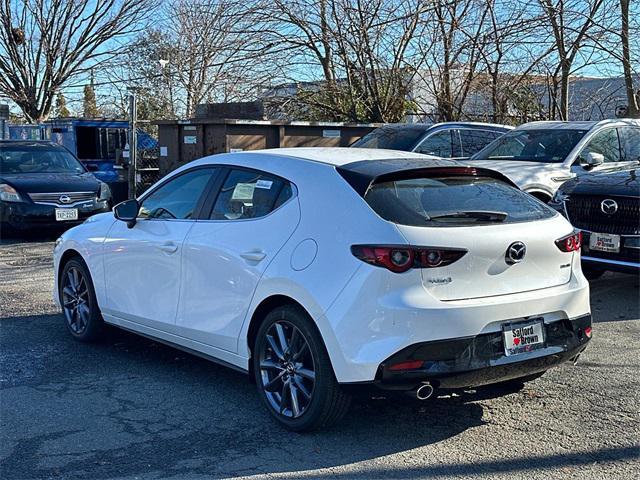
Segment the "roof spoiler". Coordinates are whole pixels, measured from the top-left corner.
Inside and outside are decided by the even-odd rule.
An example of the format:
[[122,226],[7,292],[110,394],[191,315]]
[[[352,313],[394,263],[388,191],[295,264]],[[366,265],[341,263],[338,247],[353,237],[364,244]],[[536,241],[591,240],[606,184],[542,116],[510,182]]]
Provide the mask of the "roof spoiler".
[[498,171],[479,167],[461,165],[459,166],[443,166],[425,167],[378,172],[375,175],[340,167],[337,168],[338,172],[362,198],[373,184],[391,181],[418,178],[424,178],[445,176],[463,176],[486,177],[497,179],[515,188],[520,189],[513,181]]

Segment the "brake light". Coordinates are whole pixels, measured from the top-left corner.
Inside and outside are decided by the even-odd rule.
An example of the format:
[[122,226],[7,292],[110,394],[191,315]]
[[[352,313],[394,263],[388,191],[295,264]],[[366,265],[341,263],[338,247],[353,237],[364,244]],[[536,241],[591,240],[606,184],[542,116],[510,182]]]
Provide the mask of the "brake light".
[[434,247],[377,246],[369,245],[355,245],[351,247],[352,254],[361,260],[369,264],[385,268],[396,273],[400,273],[405,272],[412,268],[432,268],[450,265],[464,256],[467,252],[466,250]]
[[554,241],[559,249],[564,252],[571,252],[580,250],[582,241],[582,231],[575,231],[571,234]]

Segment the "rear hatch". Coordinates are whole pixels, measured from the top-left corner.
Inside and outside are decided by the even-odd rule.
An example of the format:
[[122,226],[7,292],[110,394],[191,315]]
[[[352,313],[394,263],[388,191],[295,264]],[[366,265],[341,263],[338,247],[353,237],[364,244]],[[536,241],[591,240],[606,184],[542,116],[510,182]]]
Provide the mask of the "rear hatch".
[[383,218],[394,223],[412,246],[464,250],[466,254],[449,265],[421,269],[424,287],[436,298],[446,301],[487,297],[530,291],[564,284],[570,281],[573,253],[561,251],[555,242],[573,231],[567,221],[553,210],[536,199],[520,191],[505,180],[486,171],[455,169],[427,169],[413,176],[404,172],[399,176],[385,176],[372,184],[365,195],[365,200]]

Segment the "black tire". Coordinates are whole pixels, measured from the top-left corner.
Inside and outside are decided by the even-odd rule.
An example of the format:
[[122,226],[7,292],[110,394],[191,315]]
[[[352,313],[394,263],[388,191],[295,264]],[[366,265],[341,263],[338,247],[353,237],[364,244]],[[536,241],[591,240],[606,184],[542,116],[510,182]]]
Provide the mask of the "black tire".
[[[257,333],[253,353],[253,369],[259,394],[271,415],[284,427],[292,431],[308,431],[332,425],[342,419],[349,408],[351,397],[343,392],[335,377],[329,357],[321,337],[313,322],[303,310],[295,306],[283,306],[275,309],[266,316]],[[286,350],[281,348],[283,343],[280,335],[285,338]],[[314,373],[312,382],[310,378],[310,371]]]
[[105,325],[98,307],[95,291],[89,271],[83,260],[79,257],[73,257],[66,262],[63,267],[58,287],[58,291],[63,313],[68,330],[76,340],[84,342],[92,342],[101,339],[105,329]]
[[588,280],[595,280],[601,277],[605,272],[605,270],[583,265],[582,268],[583,273]]

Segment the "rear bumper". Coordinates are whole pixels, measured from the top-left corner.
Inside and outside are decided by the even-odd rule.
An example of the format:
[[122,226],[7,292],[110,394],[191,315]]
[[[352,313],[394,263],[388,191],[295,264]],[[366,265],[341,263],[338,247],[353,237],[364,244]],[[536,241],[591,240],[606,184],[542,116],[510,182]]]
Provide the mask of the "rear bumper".
[[[418,343],[409,346],[396,353],[380,364],[374,383],[379,388],[391,390],[412,390],[425,381],[439,388],[460,388],[480,386],[509,380],[545,371],[575,357],[585,349],[589,339],[585,333],[585,329],[591,326],[591,314],[570,320],[561,320],[545,325],[545,348],[528,353],[510,357],[505,356],[501,331],[464,338]],[[388,370],[391,365],[411,360],[418,360],[424,362],[422,367],[414,370],[396,371]]]
[[[595,250],[591,250],[589,247],[591,232],[583,231],[582,258],[583,265],[596,269],[621,272],[626,273],[638,273],[640,270],[640,250],[637,246],[638,237],[626,235],[620,235],[620,252],[603,252]],[[630,245],[633,240],[635,246]]]
[[624,273],[638,274],[640,271],[640,263],[622,260],[618,260],[610,258],[601,258],[597,257],[583,256],[582,259],[583,265],[591,268]]

